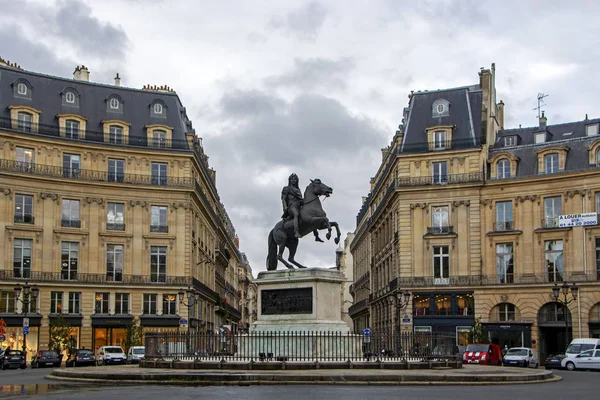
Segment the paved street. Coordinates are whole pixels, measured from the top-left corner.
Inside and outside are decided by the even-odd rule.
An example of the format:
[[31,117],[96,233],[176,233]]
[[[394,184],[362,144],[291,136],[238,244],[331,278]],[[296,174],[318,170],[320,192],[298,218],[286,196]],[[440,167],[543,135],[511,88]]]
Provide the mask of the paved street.
[[557,374],[563,377],[562,381],[553,383],[514,385],[472,386],[465,385],[449,386],[321,386],[317,385],[297,386],[267,386],[183,387],[147,385],[143,386],[110,386],[70,384],[45,380],[44,376],[52,370],[20,370],[0,371],[0,398],[32,398],[104,400],[108,398],[124,397],[130,399],[171,398],[175,397],[180,400],[203,398],[220,399],[276,399],[305,400],[306,398],[335,400],[340,399],[385,399],[403,397],[417,400],[443,398],[449,400],[470,398],[501,399],[558,399],[575,398],[579,400],[596,399],[600,388],[600,372],[573,371],[557,371]]

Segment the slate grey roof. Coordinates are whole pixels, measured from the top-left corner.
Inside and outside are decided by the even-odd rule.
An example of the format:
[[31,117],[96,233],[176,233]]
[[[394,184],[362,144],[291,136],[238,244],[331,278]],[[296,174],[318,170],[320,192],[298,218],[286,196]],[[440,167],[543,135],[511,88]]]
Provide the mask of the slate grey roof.
[[[187,117],[183,105],[175,92],[164,92],[135,89],[119,86],[101,84],[51,76],[33,72],[0,66],[0,117],[9,118],[10,112],[7,105],[26,105],[41,110],[40,119],[40,124],[59,126],[56,114],[77,114],[87,118],[87,130],[101,132],[103,128],[100,121],[115,119],[123,120],[131,124],[129,136],[146,138],[145,124],[163,124],[173,127],[173,143],[178,143],[178,149],[187,148],[185,132],[193,132],[191,121]],[[31,87],[31,99],[14,96],[13,84],[19,80],[25,80]],[[79,108],[74,107],[63,104],[61,94],[68,88],[74,89],[79,95]],[[123,113],[107,112],[107,101],[112,96],[116,96],[122,100],[123,106]],[[157,101],[161,102],[166,110],[166,118],[151,116],[151,104]]]
[[[569,148],[566,159],[565,172],[585,169],[596,166],[589,163],[588,148],[592,142],[600,139],[600,135],[586,136],[586,125],[600,123],[600,119],[593,119],[546,126],[545,130],[539,126],[502,130],[498,132],[496,141],[489,151],[489,158],[500,152],[506,152],[519,158],[516,177],[534,176],[540,173],[538,170],[537,151],[550,146],[565,146]],[[510,136],[518,136],[517,146],[506,147],[504,138]],[[534,144],[535,133],[546,132],[546,143]]]
[[[404,128],[404,135],[401,152],[411,152],[428,151],[426,128],[438,125],[455,125],[452,136],[452,148],[465,148],[479,146],[481,131],[481,114],[482,92],[479,85],[468,86],[432,91],[414,92],[412,96],[407,112],[406,122]],[[435,101],[441,99],[447,100],[450,106],[448,115],[439,117],[432,115],[432,108]]]

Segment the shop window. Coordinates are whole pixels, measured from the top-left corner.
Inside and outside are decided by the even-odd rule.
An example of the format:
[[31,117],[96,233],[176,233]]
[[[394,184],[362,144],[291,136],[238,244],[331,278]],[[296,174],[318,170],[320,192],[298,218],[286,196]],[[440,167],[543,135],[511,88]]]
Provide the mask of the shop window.
[[457,295],[457,301],[458,315],[466,316],[470,316],[474,315],[474,299],[472,294],[469,293],[465,294],[461,294]]

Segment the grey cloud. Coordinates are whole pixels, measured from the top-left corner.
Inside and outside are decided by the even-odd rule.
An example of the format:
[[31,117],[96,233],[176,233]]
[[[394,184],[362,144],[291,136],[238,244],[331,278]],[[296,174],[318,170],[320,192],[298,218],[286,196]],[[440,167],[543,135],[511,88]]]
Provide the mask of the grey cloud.
[[294,66],[292,70],[282,75],[266,78],[265,83],[269,86],[286,86],[297,87],[306,90],[312,90],[318,87],[326,89],[340,88],[344,90],[347,86],[347,75],[355,66],[354,60],[349,57],[345,57],[338,60],[331,60],[322,58],[302,59],[296,58],[294,61]]
[[222,111],[225,115],[238,117],[257,116],[264,114],[273,115],[276,111],[284,106],[285,102],[281,99],[277,97],[268,95],[262,91],[254,90],[242,91],[244,90],[236,90],[225,94],[221,99],[220,103]]
[[274,28],[284,30],[291,34],[296,35],[299,39],[316,40],[329,12],[324,6],[316,2],[310,2],[303,6],[292,11],[286,17],[274,17],[271,21],[270,25]]

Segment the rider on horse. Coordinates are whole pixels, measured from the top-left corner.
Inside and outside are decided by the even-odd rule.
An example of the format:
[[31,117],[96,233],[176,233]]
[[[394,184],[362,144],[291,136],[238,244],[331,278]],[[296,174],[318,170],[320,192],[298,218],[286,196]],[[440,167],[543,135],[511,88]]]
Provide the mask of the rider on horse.
[[[299,187],[299,177],[293,172],[288,179],[288,186],[285,186],[282,190],[282,197],[283,212],[282,219],[293,219],[295,238],[301,238],[302,236],[299,231],[299,218],[300,210],[304,203],[303,195]],[[319,236],[316,228],[313,232],[315,237],[315,241],[323,242]]]

